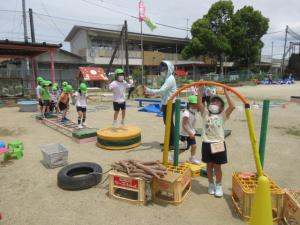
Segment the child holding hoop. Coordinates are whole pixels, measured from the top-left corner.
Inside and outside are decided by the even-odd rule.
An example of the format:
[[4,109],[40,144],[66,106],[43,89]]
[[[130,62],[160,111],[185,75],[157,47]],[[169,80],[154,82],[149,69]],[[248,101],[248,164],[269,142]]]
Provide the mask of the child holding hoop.
[[[201,113],[203,121],[203,131],[202,154],[202,161],[207,163],[207,174],[209,183],[208,188],[208,193],[217,197],[223,197],[222,180],[222,172],[221,165],[227,163],[227,151],[225,141],[224,127],[224,123],[228,120],[235,107],[234,103],[230,97],[228,93],[226,88],[224,88],[224,93],[228,102],[228,106],[225,110],[225,104],[222,98],[216,95],[212,95],[206,109],[204,104],[200,100],[199,105],[199,109]],[[198,93],[199,97],[202,98],[203,92],[203,86],[200,86]],[[213,171],[214,169],[216,177],[216,182],[214,182]]]

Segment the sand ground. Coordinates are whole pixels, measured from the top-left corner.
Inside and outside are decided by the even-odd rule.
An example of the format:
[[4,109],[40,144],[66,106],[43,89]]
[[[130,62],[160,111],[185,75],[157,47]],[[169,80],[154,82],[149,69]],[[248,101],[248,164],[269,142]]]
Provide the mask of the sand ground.
[[[25,155],[23,159],[0,165],[0,211],[2,215],[1,225],[94,225],[141,224],[154,225],[160,224],[185,225],[195,224],[208,225],[235,225],[244,224],[236,214],[231,204],[231,174],[235,171],[256,171],[245,117],[241,102],[236,101],[237,107],[225,127],[232,130],[232,135],[227,138],[227,142],[229,163],[223,167],[223,184],[225,194],[223,198],[218,199],[207,194],[207,180],[201,176],[193,179],[191,192],[184,202],[179,206],[150,204],[146,206],[139,206],[120,201],[110,199],[107,195],[108,189],[107,182],[87,190],[79,191],[65,191],[57,187],[56,175],[61,168],[47,169],[41,164],[42,156],[40,149],[41,145],[51,143],[63,143],[69,150],[68,163],[83,162],[95,162],[100,164],[106,171],[112,162],[122,159],[161,159],[162,155],[159,145],[163,138],[164,131],[161,118],[149,113],[137,112],[137,103],[133,101],[128,101],[127,123],[141,127],[143,144],[137,148],[125,151],[107,151],[96,147],[94,143],[79,145],[60,133],[35,121],[32,113],[19,113],[17,107],[0,109],[1,121],[1,128],[11,131],[10,135],[0,134],[0,139],[8,142],[14,139],[19,139],[23,141],[25,146]],[[287,108],[277,107],[271,107],[265,161],[265,172],[282,188],[300,188],[299,172],[300,168],[300,156],[299,152],[300,140],[299,136],[287,134],[288,129],[300,129],[300,105],[295,103],[287,102]],[[289,86],[253,86],[236,88],[238,91],[247,97],[258,100],[268,97],[277,101],[288,101],[291,95],[300,95],[300,83]],[[100,103],[108,108],[88,113],[88,123],[91,127],[102,128],[112,125],[112,108],[111,103]],[[253,108],[253,114],[257,136],[260,128],[262,109]],[[74,105],[68,118],[76,119]],[[197,137],[198,147],[197,153],[200,159],[200,148],[201,138]],[[186,160],[190,156],[188,151],[181,156],[181,160]],[[197,124],[201,127],[201,119]]]

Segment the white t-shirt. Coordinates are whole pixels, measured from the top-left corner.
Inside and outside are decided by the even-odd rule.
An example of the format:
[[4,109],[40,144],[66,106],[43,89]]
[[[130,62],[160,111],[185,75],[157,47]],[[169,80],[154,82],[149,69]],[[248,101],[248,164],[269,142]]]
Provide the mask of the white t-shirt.
[[183,136],[189,136],[189,135],[185,130],[183,126],[183,123],[182,122],[184,117],[187,117],[188,118],[188,122],[187,127],[188,125],[189,131],[190,129],[195,136],[196,132],[195,128],[196,122],[196,113],[194,113],[187,109],[186,108],[182,114],[181,119],[181,126],[180,135]]
[[77,91],[74,95],[76,100],[76,104],[75,102],[76,107],[81,107],[86,108],[87,106],[87,96],[89,95],[82,93],[81,94]]
[[39,84],[38,86],[37,84],[36,91],[37,98],[40,98],[42,88]]
[[226,115],[224,111],[220,114],[211,114],[210,116],[208,111],[206,111],[202,114],[203,124],[203,141],[209,143],[211,143],[223,141],[225,140],[224,129],[224,124],[227,119]]
[[109,86],[109,89],[112,90],[113,94],[113,101],[116,102],[121,103],[125,102],[125,94],[126,88],[130,88],[132,86],[125,81],[121,82],[117,81],[113,81]]

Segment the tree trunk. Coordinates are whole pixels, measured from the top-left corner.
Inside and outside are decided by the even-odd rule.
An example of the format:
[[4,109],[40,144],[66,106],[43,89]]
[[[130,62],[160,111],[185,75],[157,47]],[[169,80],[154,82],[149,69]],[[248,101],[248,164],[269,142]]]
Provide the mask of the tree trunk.
[[219,55],[220,65],[220,69],[219,73],[220,75],[224,75],[224,62],[225,54],[223,53],[221,53],[220,57]]

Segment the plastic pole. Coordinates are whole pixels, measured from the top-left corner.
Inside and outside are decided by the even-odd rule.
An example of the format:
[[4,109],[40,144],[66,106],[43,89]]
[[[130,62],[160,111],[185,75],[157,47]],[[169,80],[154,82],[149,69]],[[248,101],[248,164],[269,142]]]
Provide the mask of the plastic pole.
[[263,169],[264,163],[265,151],[266,141],[267,133],[268,123],[269,109],[269,105],[270,101],[267,99],[266,98],[263,102],[263,110],[262,114],[261,129],[260,136],[259,151],[260,159],[262,167]]
[[165,128],[164,146],[163,157],[163,164],[166,165],[168,164],[168,153],[169,149],[170,133],[171,125],[172,107],[172,100],[169,100],[167,104]]
[[180,123],[180,115],[181,101],[180,99],[176,99],[175,104],[175,123],[174,140],[174,160],[173,164],[174,166],[178,166],[179,152],[179,141]]
[[258,177],[263,175],[262,168],[259,156],[258,148],[257,144],[256,137],[253,120],[249,104],[248,103],[245,107],[245,111],[247,120],[248,126],[249,131],[250,139],[252,146],[253,154],[256,166]]

